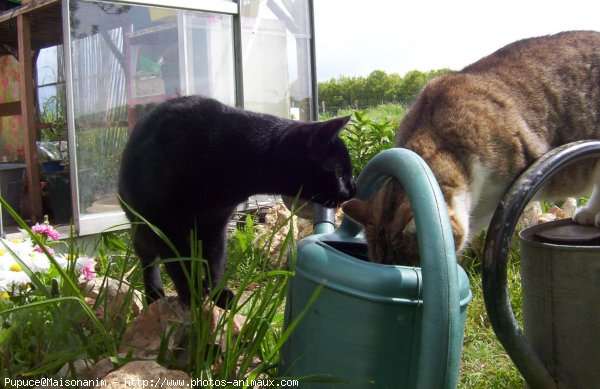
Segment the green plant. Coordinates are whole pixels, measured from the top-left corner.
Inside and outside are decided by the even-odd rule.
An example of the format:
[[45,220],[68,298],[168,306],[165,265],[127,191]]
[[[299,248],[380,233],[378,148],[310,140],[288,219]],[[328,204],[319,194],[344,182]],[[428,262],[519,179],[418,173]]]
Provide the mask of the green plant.
[[[468,306],[461,369],[458,388],[505,389],[523,387],[525,382],[498,340],[490,324],[485,306],[483,293],[481,269],[483,258],[483,247],[486,233],[480,233],[474,239],[474,243],[469,247],[461,260],[469,277],[473,299]],[[507,284],[512,306],[517,320],[522,323],[522,294],[520,274],[520,248],[517,239],[513,239],[509,253]]]
[[[29,256],[3,240],[0,244],[3,250],[3,262],[11,261],[9,272],[24,272],[28,283],[12,282],[12,287],[4,285],[0,300],[0,320],[2,331],[0,331],[0,377],[16,377],[23,374],[33,377],[47,376],[53,373],[64,364],[79,358],[95,359],[104,354],[116,355],[117,345],[109,327],[97,317],[77,286],[79,274],[73,260],[68,266],[63,266],[47,245],[47,237],[29,228],[1,196],[0,205],[7,210],[29,237],[32,245],[36,245],[49,263],[49,269],[32,267]],[[82,326],[84,322],[90,325]]]
[[[365,117],[375,122],[389,122],[392,128],[396,129],[404,116],[406,109],[404,105],[387,103],[388,104],[381,104],[364,110]],[[349,116],[354,114],[355,110],[348,108],[342,108],[337,111],[335,117],[343,116]],[[326,115],[319,115],[322,120],[332,119],[335,115],[324,114]]]
[[236,228],[232,233],[229,239],[228,250],[228,267],[232,280],[238,280],[249,274],[258,275],[263,269],[263,264],[260,263],[265,256],[264,250],[260,248],[264,244],[265,236],[257,233],[255,220],[253,215],[247,214],[243,226]]
[[81,193],[82,206],[85,208],[91,206],[94,200],[108,195],[114,195],[121,155],[127,141],[129,134],[129,129],[126,127],[99,127],[79,131],[77,135],[78,143],[78,152],[79,186]]
[[[168,345],[175,330],[160,335],[162,342],[158,359],[164,365],[186,370],[191,377],[216,380],[271,378],[276,380],[279,351],[295,324],[283,330],[283,311],[287,281],[294,272],[283,265],[290,253],[290,262],[295,263],[293,229],[285,236],[284,247],[275,259],[267,257],[274,234],[259,235],[250,216],[245,227],[233,233],[230,245],[232,256],[225,277],[211,292],[210,299],[201,293],[206,264],[201,255],[201,242],[192,234],[192,255],[188,258],[165,259],[160,262],[187,260],[191,262],[191,270],[187,277],[194,292],[190,308],[191,322],[179,347],[192,351],[184,360],[178,350],[170,351]],[[106,311],[106,297],[101,295],[92,303],[84,297],[77,283],[80,276],[74,265],[63,269],[57,259],[58,254],[52,254],[46,245],[50,241],[39,234],[45,231],[53,236],[54,232],[49,226],[37,227],[32,231],[8,206],[0,196],[0,204],[11,212],[25,232],[30,235],[31,243],[40,246],[51,265],[50,271],[38,271],[28,267],[11,245],[2,246],[24,270],[31,281],[18,289],[0,290],[0,377],[13,377],[25,375],[31,378],[51,377],[65,364],[73,368],[73,362],[79,358],[92,362],[108,356],[117,364],[125,363],[130,357],[118,356],[117,351],[126,326],[134,318],[128,308],[134,289],[130,289],[118,318],[97,314]],[[106,233],[101,236],[96,251],[97,272],[105,275],[98,278],[104,286],[109,276],[133,286],[141,286],[141,274],[138,263],[134,260],[128,233]],[[238,292],[230,310],[225,315],[213,302],[226,286],[236,288]],[[80,249],[75,248],[75,241],[71,238],[61,244],[67,251],[66,256],[76,256]],[[244,314],[244,324],[238,329],[234,318],[236,314]],[[168,243],[168,239],[156,228],[151,227]]]
[[41,141],[67,141],[67,135],[66,106],[65,104],[64,96],[59,95],[55,95],[45,99],[41,106],[40,121],[49,126],[41,129]]
[[340,134],[340,138],[343,140],[347,147],[353,164],[353,174],[356,178],[363,169],[367,162],[380,152],[386,149],[393,147],[395,134],[394,129],[389,121],[381,122],[374,121],[368,118],[365,111],[355,111],[352,115],[350,122]]
[[[230,248],[228,275],[235,282],[238,292],[227,321],[223,320],[216,325],[217,333],[221,331],[225,334],[226,344],[223,354],[223,371],[220,375],[221,378],[235,376],[239,379],[253,380],[264,375],[273,378],[277,376],[276,368],[280,349],[289,335],[290,329],[283,331],[283,309],[288,279],[294,274],[291,270],[286,270],[283,264],[288,260],[291,264],[295,263],[295,253],[292,227],[286,235],[282,249],[274,260],[268,256],[273,239],[278,230],[272,231],[268,236],[257,234],[252,216],[248,215],[244,226],[233,233]],[[245,323],[237,337],[233,338],[231,329],[233,315],[239,313],[246,317]],[[287,222],[291,224],[291,215]],[[207,374],[207,370],[199,373]]]
[[[158,262],[189,261],[187,278],[192,292],[190,308],[191,319],[185,344],[179,345],[185,349],[196,351],[183,360],[178,356],[165,350],[161,357],[161,362],[187,371],[191,377],[222,382],[233,378],[241,380],[252,380],[258,377],[277,377],[277,362],[279,358],[279,351],[296,323],[291,323],[287,329],[283,329],[283,310],[288,280],[293,274],[291,268],[295,262],[295,245],[291,224],[278,255],[275,259],[268,257],[277,229],[262,237],[256,233],[253,220],[250,215],[246,220],[246,225],[232,234],[228,267],[224,276],[212,289],[207,299],[202,292],[206,273],[206,261],[201,257],[202,244],[194,233],[190,234],[191,248],[190,258],[165,259]],[[225,287],[236,287],[237,292],[227,314],[221,314],[215,303]],[[158,229],[130,208],[141,222],[147,225],[164,240],[166,245],[174,248],[168,238]],[[244,323],[236,334],[234,317],[237,313],[244,316]],[[163,342],[168,342],[170,334],[164,334]],[[291,223],[291,215],[284,224]],[[282,265],[287,262],[289,266]]]

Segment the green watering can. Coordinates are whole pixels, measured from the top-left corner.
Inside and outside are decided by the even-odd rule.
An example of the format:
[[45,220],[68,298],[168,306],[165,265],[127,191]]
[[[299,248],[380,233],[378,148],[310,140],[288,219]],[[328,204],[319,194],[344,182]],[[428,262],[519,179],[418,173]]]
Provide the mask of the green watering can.
[[467,304],[472,299],[467,275],[456,263],[454,243],[445,203],[438,185],[430,169],[420,157],[409,150],[396,148],[380,153],[369,162],[358,180],[357,197],[364,200],[377,190],[385,180],[392,176],[401,182],[408,194],[413,211],[419,240],[421,268],[377,264],[368,261],[366,244],[361,226],[346,217],[338,230],[333,231],[332,225],[325,223],[316,226],[317,234],[304,239],[298,243],[298,257],[294,276],[289,282],[284,324],[293,330],[283,347],[279,372],[284,376],[300,378],[301,388],[456,388],[461,356]]

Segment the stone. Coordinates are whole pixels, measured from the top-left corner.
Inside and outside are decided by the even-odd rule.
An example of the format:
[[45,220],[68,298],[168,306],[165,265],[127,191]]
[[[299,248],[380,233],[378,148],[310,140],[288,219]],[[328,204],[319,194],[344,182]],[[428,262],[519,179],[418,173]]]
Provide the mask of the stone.
[[265,216],[265,224],[257,226],[257,234],[264,236],[261,242],[262,248],[271,260],[274,267],[282,267],[287,257],[286,252],[282,257],[282,263],[274,263],[279,257],[283,249],[289,250],[289,247],[286,247],[286,239],[291,232],[293,241],[298,241],[298,234],[297,217],[292,217],[291,213],[282,202],[277,202],[274,206],[269,209]]
[[[162,349],[161,344],[168,333],[166,350],[184,361],[189,353],[187,339],[189,332],[191,316],[188,307],[181,304],[175,296],[160,299],[149,305],[147,309],[138,316],[124,333],[123,338],[119,352],[135,357],[151,358],[157,356]],[[212,334],[208,339],[214,339],[214,343],[223,349],[225,345],[225,337],[223,333],[229,324],[229,312],[211,304],[204,307],[202,320],[210,320],[210,330]],[[234,338],[238,336],[247,318],[241,315],[235,315],[232,321],[231,333]]]
[[161,335],[171,334],[168,340],[168,349],[173,350],[187,332],[190,324],[190,313],[187,307],[182,306],[177,297],[173,296],[169,296],[158,300],[149,305],[146,310],[136,317],[132,324],[128,327],[123,336],[120,352],[128,353],[135,357],[150,357],[157,356],[161,347]]
[[155,361],[133,361],[125,365],[119,369],[106,375],[103,379],[107,384],[104,386],[97,386],[94,388],[103,389],[120,389],[131,388],[132,386],[141,387],[160,387],[164,389],[190,389],[191,381],[189,375],[182,371],[178,370],[170,370],[160,365]]
[[[278,259],[281,252],[284,248],[286,239],[290,231],[290,223],[293,229],[292,234],[295,243],[302,239],[313,234],[313,229],[312,220],[307,219],[293,215],[283,202],[278,202],[266,212],[264,225],[257,226],[257,233],[265,236],[262,241],[263,247],[272,261]],[[340,207],[335,214],[335,225],[339,226],[343,217],[343,213]],[[284,254],[282,263],[272,264],[276,267],[282,267],[288,255]]]
[[[92,380],[101,379],[115,369],[115,366],[109,357],[107,357],[93,364],[89,361],[86,361],[82,359],[75,360],[73,363],[74,372],[70,372],[70,367],[68,363],[61,368],[57,374],[59,377],[69,379],[77,379],[83,382]],[[81,385],[81,388],[91,388],[92,386]]]
[[560,219],[568,217],[564,210],[556,205],[552,205],[548,210],[548,213],[552,214],[556,216],[556,218]]
[[[101,317],[105,317],[110,319],[119,318],[127,312],[126,301],[130,304],[134,316],[138,315],[141,311],[143,307],[142,296],[140,292],[136,290],[132,290],[127,283],[108,277],[97,277],[88,281],[82,281],[79,285],[90,306],[97,305],[97,314]],[[101,300],[95,304],[100,296]],[[127,299],[130,294],[129,301]]]
[[572,217],[577,207],[578,201],[574,198],[570,197],[565,200],[565,201],[562,209],[566,216],[564,217]]
[[518,224],[522,227],[525,228],[535,225],[539,223],[539,219],[543,213],[540,202],[538,201],[534,201],[527,205],[527,206],[521,215],[520,219]]
[[559,219],[558,218],[555,214],[551,213],[543,213],[538,219],[538,224],[544,223],[552,221]]

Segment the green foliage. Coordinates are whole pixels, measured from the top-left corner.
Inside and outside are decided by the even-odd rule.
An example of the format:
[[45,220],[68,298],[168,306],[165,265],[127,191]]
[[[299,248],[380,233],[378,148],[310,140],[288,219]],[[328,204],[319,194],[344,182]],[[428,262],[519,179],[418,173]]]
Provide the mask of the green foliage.
[[245,275],[252,274],[256,275],[260,272],[262,267],[255,266],[260,260],[264,253],[259,247],[263,242],[265,236],[257,234],[255,221],[252,215],[248,214],[242,227],[238,227],[232,234],[229,240],[228,251],[228,261],[227,265],[232,279],[242,279]]
[[[404,105],[387,103],[388,104],[382,104],[362,111],[365,117],[375,122],[389,122],[392,128],[396,129],[405,114],[405,109]],[[353,115],[356,110],[348,108],[337,110],[336,117]],[[324,115],[320,115],[320,120],[325,120],[333,118],[333,115],[326,114]]]
[[[195,351],[186,359],[166,351],[160,362],[170,367],[182,369],[189,373],[192,378],[201,378],[208,380],[255,379],[259,377],[277,378],[277,365],[280,350],[291,330],[283,331],[283,309],[289,277],[293,275],[292,271],[284,269],[285,261],[296,262],[292,229],[286,235],[283,246],[276,258],[269,258],[270,247],[275,231],[268,235],[262,235],[257,232],[254,219],[248,214],[245,226],[234,231],[229,240],[228,264],[225,276],[213,290],[209,299],[205,299],[201,294],[193,295],[190,310],[191,315],[189,335],[180,346],[185,349]],[[235,286],[237,293],[227,315],[221,314],[213,315],[214,310],[219,311],[214,302],[225,286]],[[200,250],[193,250],[192,260],[200,266],[193,266],[189,281],[192,286],[195,280],[200,280],[205,269],[204,262],[198,255]],[[234,320],[236,314],[242,314],[246,320],[236,336],[235,333],[237,325]],[[169,334],[165,334],[163,343],[169,342]],[[197,286],[191,290],[202,290]],[[292,254],[288,260],[288,251]]]
[[449,68],[424,72],[417,70],[412,70],[402,77],[397,74],[388,74],[381,70],[375,70],[367,77],[341,77],[324,82],[318,84],[319,105],[323,115],[326,111],[335,114],[340,109],[351,107],[356,109],[376,106],[387,103],[409,105],[426,82],[433,77],[450,72]]
[[[524,381],[520,374],[497,339],[489,321],[485,307],[483,295],[481,275],[476,266],[466,269],[470,279],[470,287],[473,294],[473,299],[468,307],[460,378],[458,388],[520,388],[524,386]],[[521,288],[518,262],[511,262],[509,266],[507,280],[513,307],[518,320],[522,318],[521,303]]]
[[355,111],[352,115],[351,120],[344,130],[340,133],[340,137],[346,145],[350,154],[353,166],[353,174],[356,178],[363,169],[367,162],[380,152],[386,149],[393,147],[395,133],[391,123],[387,121],[383,122],[374,121],[368,118],[365,111]]
[[[290,254],[290,263],[295,263],[293,229],[285,236],[283,246],[276,258],[267,257],[275,233],[258,234],[251,216],[246,219],[246,225],[233,233],[229,243],[230,259],[224,279],[213,289],[210,297],[218,296],[226,285],[238,291],[228,314],[219,314],[213,298],[207,299],[199,292],[193,296],[190,310],[191,324],[178,346],[192,352],[186,356],[176,351],[168,351],[175,329],[159,335],[162,342],[157,360],[166,366],[183,369],[193,377],[213,380],[250,379],[265,377],[276,378],[279,351],[295,324],[291,322],[289,330],[283,330],[283,310],[288,279],[293,275],[292,271],[283,268]],[[133,318],[129,303],[137,287],[141,287],[141,273],[137,261],[132,255],[131,241],[128,233],[106,233],[101,236],[97,248],[98,273],[109,274],[116,280],[125,280],[133,286],[125,297],[124,309],[117,317],[97,316],[96,312],[106,312],[106,298],[101,294],[91,307],[76,285],[78,276],[73,268],[63,270],[59,268],[48,277],[27,270],[33,285],[26,293],[11,295],[4,293],[0,298],[0,377],[17,378],[25,375],[31,378],[51,377],[63,366],[81,358],[92,363],[108,356],[118,365],[129,359],[119,356],[117,352],[123,333]],[[192,236],[192,262],[192,271],[188,276],[192,291],[202,291],[200,283],[207,263],[200,257],[201,243]],[[246,317],[240,329],[234,319],[234,315],[240,313]],[[13,210],[9,209],[25,231],[32,232]],[[69,253],[79,252],[72,238],[67,245]],[[0,203],[8,209],[8,205],[0,196]],[[31,233],[32,240],[38,239]],[[104,284],[106,277],[99,280]]]
[[114,186],[117,181],[118,167],[120,163],[120,158],[128,138],[130,130],[126,127],[100,127],[78,132],[78,151],[79,187],[81,191],[82,208],[91,206],[95,198],[101,197],[107,194],[113,194],[115,190]]
[[[105,353],[116,354],[117,348],[115,337],[108,322],[100,320],[88,304],[77,286],[78,276],[74,264],[63,269],[41,240],[39,235],[34,233],[7,203],[0,196],[0,205],[6,209],[35,244],[39,246],[47,257],[52,267],[48,273],[34,272],[3,242],[4,249],[13,256],[32,281],[28,285],[20,287],[17,294],[13,288],[11,297],[7,292],[2,296],[0,306],[0,376],[13,378],[25,374],[34,377],[47,377],[65,364],[80,358],[96,360]],[[69,254],[77,250],[68,249]]]
[[41,131],[41,141],[67,141],[67,131],[66,110],[64,96],[60,95],[55,95],[45,100],[41,106],[40,121],[50,125],[49,129],[44,127]]
[[[520,388],[524,386],[523,379],[497,338],[490,324],[484,302],[481,271],[485,238],[485,230],[474,238],[471,245],[460,260],[469,277],[473,299],[468,306],[461,367],[458,388],[464,389],[471,388],[478,388],[485,389],[489,388],[498,389]],[[507,284],[512,307],[517,321],[522,323],[522,292],[520,274],[520,246],[517,239],[513,239],[509,252],[507,278]]]

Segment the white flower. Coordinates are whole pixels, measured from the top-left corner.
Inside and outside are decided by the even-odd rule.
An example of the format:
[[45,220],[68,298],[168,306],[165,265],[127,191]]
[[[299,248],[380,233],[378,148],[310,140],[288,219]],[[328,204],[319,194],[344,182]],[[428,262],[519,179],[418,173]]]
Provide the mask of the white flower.
[[33,251],[27,257],[22,259],[23,261],[29,268],[33,272],[47,272],[50,268],[50,262],[48,258],[45,254]]
[[0,249],[0,270],[4,270],[8,271],[11,266],[15,264],[17,264],[15,257],[9,252],[5,250]]
[[25,265],[33,272],[44,272],[48,271],[50,267],[50,263],[46,255],[35,251],[31,242],[29,241],[18,239],[10,241],[4,240],[2,241],[7,245],[5,246],[0,245],[0,269],[7,270],[13,263],[17,263],[12,253],[18,256]]
[[70,254],[56,254],[55,259],[61,268],[65,269],[69,268],[73,265],[73,261],[75,261],[75,271],[81,271],[85,267],[90,258],[86,256],[82,256],[76,257]]
[[15,254],[19,256],[20,258],[24,258],[28,257],[31,252],[33,252],[33,245],[30,240],[20,239],[13,239],[11,240],[3,239],[0,245],[0,250],[10,253],[11,251]]
[[4,262],[10,261],[14,261],[14,257],[13,256],[5,247],[1,246],[0,247],[0,267],[2,267]]
[[31,281],[29,277],[23,270],[20,265],[15,262],[10,266],[6,269],[0,270],[0,290],[10,290],[14,287],[25,285]]

